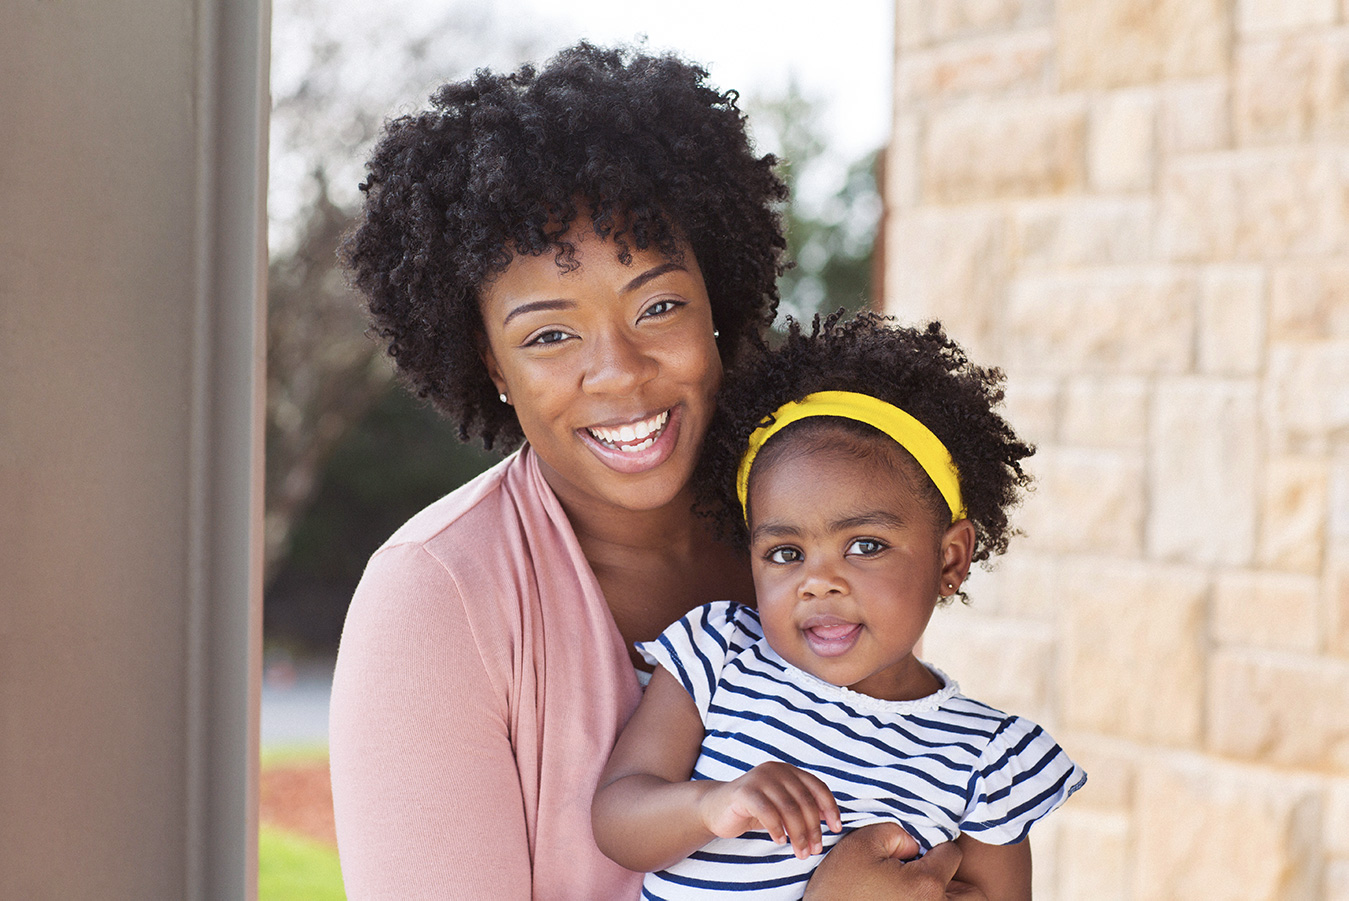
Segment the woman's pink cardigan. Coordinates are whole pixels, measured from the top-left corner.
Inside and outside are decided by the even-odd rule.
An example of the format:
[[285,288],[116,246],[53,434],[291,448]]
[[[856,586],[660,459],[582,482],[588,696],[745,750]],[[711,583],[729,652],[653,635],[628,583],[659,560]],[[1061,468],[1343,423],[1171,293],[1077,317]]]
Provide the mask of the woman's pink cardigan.
[[334,678],[330,725],[331,765],[339,849],[346,890],[352,899],[633,899],[639,894],[641,877],[605,859],[593,842],[589,812],[596,781],[619,731],[639,701],[640,691],[623,642],[563,510],[544,480],[528,447],[412,518],[371,558],[347,616]]

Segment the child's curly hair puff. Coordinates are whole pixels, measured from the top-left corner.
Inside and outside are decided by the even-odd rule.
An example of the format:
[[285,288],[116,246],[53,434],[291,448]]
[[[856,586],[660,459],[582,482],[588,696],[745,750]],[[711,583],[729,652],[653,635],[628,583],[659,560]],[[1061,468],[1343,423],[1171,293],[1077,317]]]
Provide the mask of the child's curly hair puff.
[[[1007,515],[1033,480],[1021,464],[1035,449],[1019,439],[996,409],[1004,398],[1002,371],[975,365],[935,321],[922,328],[898,327],[892,318],[864,312],[844,321],[842,311],[822,321],[816,316],[809,334],[789,319],[786,340],[774,351],[761,347],[725,379],[696,478],[700,510],[714,517],[724,534],[743,549],[749,540],[736,491],[736,473],[751,433],[779,406],[818,391],[837,390],[864,393],[904,410],[930,429],[948,449],[959,472],[963,499],[977,538],[972,559],[977,562],[1004,552],[1013,533]],[[815,418],[793,424],[774,436],[756,461],[756,468],[782,438],[837,419]],[[927,481],[929,506],[947,518],[951,515],[936,487]],[[849,422],[844,427],[875,435],[870,426]]]
[[753,154],[735,92],[719,92],[706,84],[706,70],[670,55],[650,55],[630,49],[602,49],[583,42],[558,54],[540,72],[528,65],[509,75],[480,70],[472,79],[443,86],[432,96],[431,109],[388,122],[368,166],[363,217],[340,251],[354,285],[366,295],[373,324],[409,385],[459,424],[460,438],[480,437],[489,449],[498,440],[511,447],[523,437],[511,407],[501,404],[479,356],[483,333],[479,304],[481,288],[517,256],[554,252],[559,266],[576,266],[567,232],[578,220],[615,244],[626,264],[634,247],[676,256],[685,241],[703,272],[726,364],[757,338],[774,317],[784,244],[778,210],[787,190],[773,170],[775,158]]

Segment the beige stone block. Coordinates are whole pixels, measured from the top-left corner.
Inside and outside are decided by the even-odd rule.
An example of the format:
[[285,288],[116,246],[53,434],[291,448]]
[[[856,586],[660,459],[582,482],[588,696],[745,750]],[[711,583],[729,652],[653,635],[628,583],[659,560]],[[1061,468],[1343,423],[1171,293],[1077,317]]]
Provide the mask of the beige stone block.
[[1251,901],[1255,899],[1315,899],[1319,821],[1318,787],[1315,780],[1223,765],[1204,758],[1161,759],[1145,768],[1141,781],[1135,828],[1136,853],[1132,897],[1138,901],[1176,901],[1201,898],[1205,901]]
[[1271,347],[1262,407],[1275,452],[1327,453],[1331,443],[1341,441],[1349,432],[1349,339],[1335,341],[1283,343]]
[[1055,736],[1069,754],[1089,775],[1088,783],[1072,797],[1072,810],[1080,812],[1087,812],[1099,815],[1127,815],[1133,812],[1137,778],[1137,768],[1142,757],[1138,746],[1130,742],[1072,730],[1064,730]]
[[1014,252],[1021,272],[1034,274],[1086,267],[1145,263],[1152,258],[1157,206],[1152,198],[1076,197],[1018,203],[1013,211]]
[[1162,267],[1142,269],[1091,271],[1062,276],[1017,278],[1010,286],[1004,327],[1008,344],[1008,368],[1018,372],[1053,373],[1074,378],[1089,374],[1140,375],[1187,372],[1193,364],[1197,285],[1192,276]]
[[1317,650],[1320,634],[1320,581],[1313,576],[1243,570],[1219,573],[1215,586],[1213,610],[1213,637],[1220,645],[1308,652]]
[[1053,16],[1053,0],[924,0],[931,8],[931,32],[935,40],[944,41],[976,34],[1005,31],[1052,23]]
[[1149,385],[1141,377],[1109,378],[1084,376],[1069,381],[1065,389],[1061,431],[1062,441],[1070,446],[1143,450],[1146,441]]
[[1244,35],[1273,31],[1330,25],[1336,21],[1339,0],[1237,0],[1237,27],[1239,32]]
[[1232,129],[1228,80],[1220,79],[1181,83],[1164,87],[1159,112],[1159,142],[1162,155],[1170,157],[1177,155],[1216,151],[1230,147],[1232,142]]
[[1328,627],[1330,634],[1330,650],[1341,657],[1349,658],[1349,553],[1335,555],[1328,569],[1326,580]]
[[923,659],[938,667],[959,683],[964,694],[1007,712],[1024,715],[1047,727],[1053,724],[1054,714],[1050,702],[1054,644],[1051,627],[1002,617],[987,616],[957,602],[937,609],[923,637],[921,653]]
[[1344,243],[1346,216],[1344,197],[1349,190],[1349,174],[1340,155],[1306,147],[1188,158],[1173,162],[1162,179],[1161,251],[1168,259],[1207,262],[1234,260],[1262,260],[1333,255]]
[[1210,747],[1215,752],[1268,765],[1287,766],[1349,774],[1349,662],[1334,659],[1241,650],[1221,650],[1214,653],[1210,668],[1207,726]]
[[1271,278],[1270,338],[1274,341],[1300,340],[1305,341],[1333,338],[1349,338],[1349,263],[1336,260],[1322,260],[1317,262],[1277,268]]
[[1257,560],[1263,567],[1291,572],[1314,574],[1321,570],[1330,506],[1329,468],[1325,459],[1314,457],[1278,457],[1268,462],[1262,488],[1262,499]]
[[1093,190],[1108,193],[1139,192],[1151,189],[1154,177],[1157,140],[1157,100],[1152,92],[1131,91],[1106,95],[1093,102],[1089,119],[1088,165],[1089,181]]
[[926,201],[945,204],[973,201],[1059,195],[1081,189],[1085,181],[1085,115],[1080,102],[1020,100],[1006,103],[966,104],[932,113],[923,146],[923,195]]
[[893,217],[912,210],[919,202],[920,167],[919,158],[919,140],[920,128],[919,117],[915,114],[897,110],[892,120],[890,141],[885,150],[884,190],[887,215]]
[[973,358],[988,366],[1000,363],[997,323],[1002,305],[1008,262],[1005,218],[995,211],[979,210],[965,211],[923,210],[916,213],[891,217],[886,257],[886,311],[908,321],[942,320],[950,334],[964,345]]
[[1323,832],[1325,849],[1329,855],[1349,859],[1349,780],[1343,779],[1330,780],[1324,796],[1325,800],[1325,818]]
[[1317,32],[1244,43],[1237,54],[1235,72],[1235,124],[1238,141],[1243,144],[1293,143],[1315,138],[1343,138],[1349,135],[1349,32]]
[[1041,31],[938,45],[930,49],[904,54],[899,59],[894,90],[897,103],[910,108],[934,102],[945,103],[972,96],[1024,95],[1046,92],[1050,84],[1054,51],[1051,32]]
[[[1053,622],[1060,608],[1056,558],[1051,554],[1037,553],[1024,545],[1023,535],[1014,538],[1007,554],[992,561],[991,567],[986,569],[981,565],[968,582],[972,604],[975,608],[1029,621]],[[1012,519],[1014,527],[1020,528],[1020,516],[1014,512]]]
[[1336,859],[1328,862],[1326,868],[1325,883],[1321,901],[1349,901],[1349,861]]
[[1041,553],[1096,553],[1127,557],[1141,555],[1146,484],[1142,453],[1055,447],[1043,449],[1028,467],[1037,479],[1036,490],[1026,499],[1019,518],[1026,534],[1025,547]]
[[1073,730],[1086,730],[1152,744],[1196,747],[1201,740],[1204,692],[1204,604],[1207,586],[1202,572],[1185,568],[1098,561],[1064,564],[1058,686],[1064,727]]
[[1223,0],[1059,0],[1057,14],[1060,77],[1062,86],[1067,90],[1100,89],[1180,78],[1195,78],[1220,74],[1227,70],[1230,21],[1229,4]]
[[1200,372],[1214,375],[1251,376],[1261,370],[1266,343],[1267,297],[1267,279],[1263,268],[1252,266],[1219,266],[1206,269],[1201,279],[1198,339],[1198,362]]
[[[1054,814],[1059,832],[1056,860],[1058,897],[1068,901],[1072,899],[1092,899],[1096,901],[1131,901],[1130,887],[1132,866],[1130,821],[1128,817],[1081,810],[1074,806],[1085,788],[1066,807]],[[1040,865],[1036,849],[1036,869]]]
[[1253,384],[1217,379],[1186,378],[1162,381],[1154,397],[1150,442],[1147,547],[1150,558],[1245,566],[1253,561],[1259,480],[1258,423],[1257,395]]
[[1012,373],[1005,385],[1005,402],[1004,417],[1022,439],[1037,445],[1053,441],[1057,435],[1060,412],[1060,388],[1058,378]]
[[926,45],[932,40],[931,9],[931,0],[895,0],[895,34],[896,46],[901,56],[905,53]]

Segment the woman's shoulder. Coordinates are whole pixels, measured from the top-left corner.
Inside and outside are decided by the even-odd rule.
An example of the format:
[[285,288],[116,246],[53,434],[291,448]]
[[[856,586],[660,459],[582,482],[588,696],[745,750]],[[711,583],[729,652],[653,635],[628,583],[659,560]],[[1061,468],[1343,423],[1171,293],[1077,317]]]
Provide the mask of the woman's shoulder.
[[491,504],[492,499],[505,490],[508,474],[514,469],[524,465],[518,452],[512,454],[421,510],[402,525],[385,541],[380,550],[400,545],[426,545],[448,531],[455,531],[466,518],[496,514],[498,509]]

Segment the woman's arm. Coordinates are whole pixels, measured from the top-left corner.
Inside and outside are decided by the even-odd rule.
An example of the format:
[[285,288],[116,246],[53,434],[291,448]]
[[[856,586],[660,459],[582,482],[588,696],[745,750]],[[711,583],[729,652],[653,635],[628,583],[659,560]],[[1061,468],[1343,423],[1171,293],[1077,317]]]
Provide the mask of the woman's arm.
[[955,841],[962,853],[961,864],[955,875],[957,879],[978,887],[990,901],[1029,901],[1031,893],[1032,856],[1028,837],[1017,844],[1004,845],[988,844],[963,834]]
[[614,861],[633,870],[651,872],[680,861],[715,837],[734,837],[758,825],[781,843],[791,842],[798,857],[822,851],[820,819],[825,818],[835,830],[841,828],[838,808],[827,788],[819,779],[785,763],[762,764],[732,782],[689,781],[703,738],[703,726],[694,701],[675,677],[658,666],[639,706],[621,735],[600,780],[592,808],[592,823],[598,847]]
[[508,734],[504,701],[491,685],[457,591],[439,563],[416,546],[395,546],[382,551],[371,561],[347,616],[334,681],[330,723],[330,754],[341,866],[350,898],[437,898],[450,893],[461,899],[528,898],[531,893],[530,863],[520,783]]

